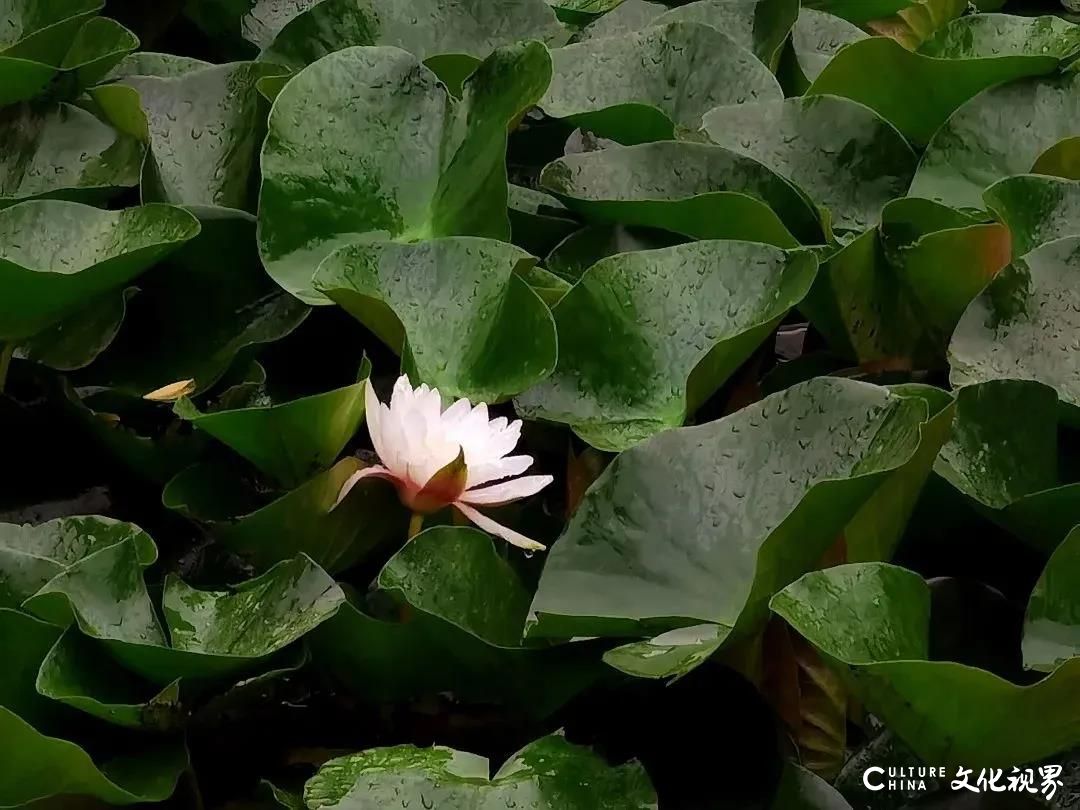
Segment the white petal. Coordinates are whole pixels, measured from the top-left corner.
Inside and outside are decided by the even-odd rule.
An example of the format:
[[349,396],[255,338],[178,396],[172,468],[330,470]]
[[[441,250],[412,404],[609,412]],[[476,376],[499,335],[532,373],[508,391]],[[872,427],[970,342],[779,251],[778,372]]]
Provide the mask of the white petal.
[[341,489],[335,502],[330,511],[338,507],[346,497],[354,486],[362,479],[370,477],[380,477],[394,479],[394,477],[387,468],[380,465],[373,465],[357,471],[346,480]]
[[472,408],[470,401],[467,399],[459,399],[447,408],[441,415],[441,420],[444,428],[449,429],[456,425],[469,414]]
[[393,411],[399,410],[404,411],[411,410],[414,396],[413,391],[408,376],[403,374],[396,381],[392,393],[389,408]]
[[468,490],[461,496],[461,500],[471,504],[484,505],[499,505],[533,495],[541,490],[553,481],[553,477],[549,475],[533,475],[514,479],[479,489]]
[[453,504],[463,515],[477,526],[487,532],[499,537],[516,546],[530,551],[545,550],[545,546],[524,536],[509,528],[500,524],[464,503],[460,502]]
[[469,467],[469,474],[467,486],[469,489],[477,487],[489,482],[522,474],[533,464],[533,457],[526,455],[506,457],[493,461]]
[[365,411],[369,434],[374,448],[380,459],[385,463],[390,454],[382,430],[382,423],[380,405],[377,395],[369,379],[365,383]]

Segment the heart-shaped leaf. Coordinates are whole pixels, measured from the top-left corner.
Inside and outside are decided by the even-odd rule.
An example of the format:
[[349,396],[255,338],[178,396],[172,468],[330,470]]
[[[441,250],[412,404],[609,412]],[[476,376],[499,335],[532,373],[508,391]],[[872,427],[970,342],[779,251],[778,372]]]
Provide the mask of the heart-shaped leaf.
[[1012,233],[1013,256],[1021,256],[1046,243],[1063,237],[1080,235],[1080,182],[1037,175],[1025,175],[1021,174],[1003,179],[987,188],[983,196],[986,206]]
[[[1061,484],[1058,472],[1058,398],[1053,389],[1039,383],[1014,379],[1000,379],[961,388],[956,396],[957,410],[952,438],[942,448],[934,470],[980,507],[982,512],[1040,549],[1052,550],[1076,523],[1080,510],[1080,484]],[[1024,420],[1017,421],[1017,414],[1024,414]]]
[[535,648],[523,648],[520,641],[530,598],[516,573],[498,553],[490,537],[474,529],[463,527],[432,527],[415,536],[387,563],[377,580],[379,587],[403,605],[401,621],[384,621],[368,615],[349,603],[311,637],[315,658],[366,701],[409,700],[448,691],[463,700],[506,703],[534,717],[545,717],[591,683],[600,669],[596,647],[587,643]]
[[133,541],[138,562],[146,567],[157,559],[157,549],[150,537],[137,526],[98,516],[57,518],[37,526],[0,524],[0,608],[16,607],[35,593],[55,576],[90,554],[128,539]]
[[841,17],[803,7],[792,29],[791,42],[798,70],[801,74],[798,89],[804,92],[821,73],[833,58],[844,46],[869,37],[864,31]]
[[253,185],[257,176],[257,155],[264,136],[265,103],[255,87],[262,78],[283,73],[282,69],[269,64],[242,62],[188,71],[176,76],[130,76],[120,80],[121,84],[134,90],[147,122],[149,141],[149,155],[143,169],[143,199],[191,206],[211,206],[254,211]]
[[181,774],[188,766],[188,754],[182,742],[143,736],[111,739],[112,751],[92,758],[84,747],[57,734],[67,716],[57,714],[59,705],[42,697],[34,690],[35,674],[61,634],[57,628],[17,611],[0,610],[0,634],[5,640],[5,666],[0,677],[0,730],[8,755],[0,763],[0,806],[15,807],[54,796],[87,795],[115,805],[162,801],[172,795]]
[[359,810],[374,810],[398,803],[450,807],[485,806],[528,807],[537,810],[649,810],[656,807],[656,797],[644,769],[635,762],[613,768],[589,751],[570,744],[562,736],[549,736],[529,744],[507,761],[495,775],[489,778],[487,759],[446,748],[421,749],[410,746],[374,749],[328,761],[305,786],[304,799],[310,810],[345,806]]
[[901,135],[887,122],[870,109],[846,99],[829,96],[814,96],[771,102],[753,103],[716,108],[704,116],[702,129],[714,143],[756,159],[799,187],[826,212],[832,228],[842,232],[860,232],[875,225],[886,202],[904,195],[915,171],[916,157]]
[[362,381],[349,386],[283,403],[214,411],[203,414],[188,398],[181,399],[173,409],[178,415],[230,447],[285,487],[296,487],[318,472],[331,466],[358,428],[364,416],[364,385]]
[[585,440],[600,449],[621,451],[666,428],[678,426],[757,348],[788,310],[803,298],[813,281],[817,262],[810,252],[789,252],[756,243],[729,241],[703,241],[659,250],[618,254],[591,267],[553,310],[559,337],[559,363],[554,375],[517,398],[516,405],[523,416],[567,423]]
[[345,598],[335,582],[307,557],[300,556],[275,566],[261,576],[226,592],[196,591],[171,575],[166,581],[162,604],[168,635],[160,625],[144,581],[134,542],[125,540],[93,553],[65,569],[23,604],[27,610],[56,624],[75,625],[85,636],[103,642],[111,654],[128,669],[157,684],[169,684],[179,678],[213,678],[250,669],[332,617]]
[[637,31],[649,26],[656,19],[667,11],[667,6],[650,0],[624,0],[618,7],[592,20],[573,36],[573,41],[580,42],[592,39]]
[[[923,45],[918,53],[912,53],[889,37],[874,37],[853,43],[837,54],[815,79],[806,94],[830,94],[850,98],[876,110],[915,144],[927,144],[955,110],[985,89],[1017,78],[1050,74],[1080,51],[1080,28],[1054,17],[1032,18],[1009,15],[977,14],[954,20]],[[923,166],[944,162],[941,157],[933,157],[942,147],[968,153],[985,162],[981,152],[964,133],[948,134],[949,126],[939,136],[939,145],[930,149]],[[1034,120],[1011,105],[1009,115],[1016,116],[1011,127],[988,126],[985,117],[960,119],[972,121],[984,138],[1004,138],[1007,131],[1028,131],[1024,123]],[[917,178],[912,194],[935,198]],[[952,198],[940,198],[949,205],[962,206],[968,203]],[[963,174],[961,165],[952,174]]]
[[672,139],[677,128],[698,129],[703,113],[716,106],[757,101],[781,101],[783,96],[779,83],[764,64],[730,38],[714,28],[692,22],[673,22],[630,33],[591,40],[552,51],[552,83],[538,105],[550,117],[569,119],[572,124],[628,145]]
[[21,339],[36,334],[79,308],[90,297],[121,287],[199,232],[198,220],[182,209],[164,205],[148,205],[112,212],[70,202],[48,200],[26,202],[0,211],[0,283],[5,293],[0,302],[0,338]]
[[0,157],[0,207],[34,197],[53,197],[85,202],[103,201],[121,189],[137,185],[143,153],[142,147],[136,140],[123,135],[80,108],[64,104],[39,108],[24,103],[0,111],[0,138],[6,146]]
[[458,62],[454,74],[466,76],[496,48],[521,40],[539,40],[552,47],[563,44],[569,34],[544,0],[508,0],[495,6],[482,0],[452,0],[435,4],[421,0],[327,0],[314,5],[288,22],[261,55],[262,60],[298,70],[328,54],[353,46],[392,46],[406,51],[424,62],[447,82],[439,63],[448,59]]
[[569,155],[546,166],[540,183],[573,210],[595,221],[660,228],[695,238],[759,241],[787,248],[797,246],[796,238],[809,243],[822,242],[819,219],[811,203],[790,183],[755,160],[717,146],[683,142],[660,142],[629,147],[611,147],[598,151]]
[[308,316],[309,308],[279,289],[266,275],[259,262],[255,242],[256,220],[243,212],[215,207],[198,207],[201,232],[160,267],[140,280],[141,293],[130,303],[125,321],[113,346],[79,374],[80,384],[106,387],[137,398],[178,381],[194,380],[193,394],[205,391],[223,376],[238,357],[292,333]]
[[126,56],[111,70],[105,78],[110,81],[133,76],[153,76],[163,78],[178,77],[194,71],[213,66],[212,64],[199,59],[172,54],[147,51],[140,51]]
[[392,485],[376,480],[361,482],[338,507],[334,508],[345,481],[362,466],[356,458],[346,457],[328,470],[261,508],[251,502],[249,492],[236,492],[235,472],[231,468],[221,469],[212,465],[195,465],[171,480],[162,495],[165,505],[201,521],[209,522],[217,541],[244,558],[259,571],[303,553],[328,571],[335,573],[348,569],[374,550],[406,536],[409,514],[399,502]]
[[762,621],[768,597],[815,563],[866,499],[915,453],[928,408],[922,399],[896,396],[879,387],[831,378],[819,378],[775,394],[724,419],[695,427],[666,431],[618,456],[587,492],[564,533],[552,547],[532,607],[535,618],[529,634],[559,637],[648,634],[709,621],[742,632]]
[[777,68],[782,48],[799,14],[799,4],[793,0],[698,0],[672,9],[654,19],[653,24],[661,24],[678,21],[695,22],[711,26],[727,35],[741,46],[753,52],[761,62],[773,70]]
[[1002,225],[982,223],[938,204],[912,197],[890,201],[882,211],[879,229],[865,232],[827,260],[801,308],[835,351],[876,369],[943,366],[947,343],[966,306],[1010,259],[1010,235]]
[[[260,249],[267,271],[281,286],[308,303],[325,304],[328,299],[311,288],[311,277],[318,262],[342,245],[358,240],[391,239],[407,242],[440,236],[471,235],[507,239],[505,144],[508,125],[540,98],[550,79],[550,59],[544,45],[534,42],[500,48],[487,58],[465,84],[462,102],[454,101],[432,73],[409,54],[394,48],[358,46],[326,56],[296,75],[278,95],[270,116],[269,131],[262,153],[263,180],[260,201]],[[313,134],[310,127],[312,121],[321,122]]]
[[39,94],[57,74],[72,43],[85,23],[96,15],[104,5],[103,0],[55,0],[51,2],[36,0],[13,0],[4,6],[5,24],[0,36],[0,107],[30,99]]
[[516,272],[519,266],[532,264],[532,257],[511,245],[494,240],[462,237],[431,240],[411,245],[392,243],[359,243],[341,248],[322,262],[313,280],[314,286],[371,329],[396,352],[403,355],[403,365],[418,382],[425,382],[450,397],[495,402],[513,396],[547,376],[556,364],[556,336],[551,314],[541,299]]
[[42,696],[61,702],[113,724],[128,728],[164,731],[178,726],[181,718],[179,679],[162,688],[147,682],[129,672],[111,657],[102,655],[96,641],[85,636],[76,628],[68,628],[43,660],[36,679],[36,688]]
[[1073,658],[1080,657],[1080,601],[1076,580],[1080,567],[1080,530],[1073,529],[1052,554],[1031,594],[1026,612],[1023,639],[1023,659],[1026,668],[1048,673]]
[[955,387],[993,379],[1008,378],[1035,380],[1054,388],[1066,410],[1065,416],[1072,421],[1080,401],[1080,371],[1073,350],[1072,331],[1080,317],[1080,302],[1076,279],[1080,269],[1080,238],[1070,237],[1046,244],[1015,260],[1001,272],[966,309],[955,330],[949,348],[950,380]]
[[128,302],[139,291],[134,286],[121,290],[111,290],[93,299],[77,312],[29,339],[16,349],[14,356],[42,364],[58,370],[69,371],[80,369],[88,365],[110,345],[119,331],[125,316]]
[[1068,71],[1059,76],[1019,80],[986,90],[956,111],[934,136],[922,158],[910,191],[912,195],[935,199],[953,207],[979,209],[983,207],[983,191],[993,183],[1011,175],[1027,173],[1044,150],[1076,132],[1080,124],[1080,106],[1075,101],[1080,82],[1080,72]]
[[1080,677],[1080,658],[1072,658],[1039,683],[1020,687],[984,670],[949,661],[927,661],[931,593],[922,578],[908,570],[881,563],[866,563],[841,566],[809,573],[774,596],[770,606],[839,667],[848,678],[857,697],[924,761],[968,768],[1009,766],[1027,763],[1068,750],[1080,741],[1080,711],[1069,700]]

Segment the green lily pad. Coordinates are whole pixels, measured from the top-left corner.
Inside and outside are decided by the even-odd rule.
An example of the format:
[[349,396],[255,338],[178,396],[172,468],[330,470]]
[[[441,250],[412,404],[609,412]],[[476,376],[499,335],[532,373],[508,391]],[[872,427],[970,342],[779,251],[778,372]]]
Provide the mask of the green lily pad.
[[144,168],[143,199],[191,206],[211,206],[254,211],[253,184],[257,175],[258,151],[264,137],[265,103],[255,87],[262,78],[283,73],[282,69],[269,64],[242,62],[194,70],[170,77],[132,76],[121,79],[122,85],[135,90],[148,124],[149,155]]
[[[550,77],[550,58],[543,44],[532,42],[500,48],[487,58],[465,84],[463,100],[457,103],[433,75],[412,56],[392,47],[357,47],[331,54],[300,72],[279,92],[270,115],[269,132],[263,148],[259,238],[263,263],[275,281],[301,299],[315,305],[329,302],[311,287],[311,277],[318,262],[342,245],[358,240],[391,239],[407,242],[440,236],[469,235],[508,239],[505,154],[507,126],[542,96]],[[309,126],[312,120],[323,122],[314,137]]]
[[[475,529],[466,527],[432,527],[406,544],[379,573],[377,584],[382,589],[396,594],[415,609],[450,622],[460,629],[495,647],[516,648],[520,645],[530,598],[514,570],[505,559],[497,554],[491,539]],[[486,601],[474,599],[473,584],[482,582],[487,584]]]
[[[420,0],[397,2],[390,0],[327,0],[314,5],[287,22],[262,53],[260,59],[294,69],[300,69],[331,53],[353,46],[392,46],[408,52],[421,61],[436,57],[451,58],[461,63],[458,71],[467,75],[496,48],[521,40],[539,40],[553,48],[566,42],[569,33],[557,20],[553,11],[544,0],[509,0],[496,6],[479,0],[455,0],[434,4]],[[435,59],[427,64],[445,80]]]
[[547,0],[555,12],[558,19],[573,28],[580,28],[615,11],[623,4],[625,0]]
[[384,567],[376,583],[407,609],[399,622],[376,619],[349,603],[311,637],[314,659],[365,700],[381,702],[411,700],[448,691],[463,700],[506,703],[534,717],[545,717],[591,683],[601,671],[596,646],[582,642],[554,647],[524,648],[520,642],[530,598],[517,575],[497,551],[490,537],[472,528],[436,526],[422,532],[406,544]]
[[28,338],[76,311],[87,298],[122,286],[199,232],[199,222],[185,210],[165,205],[148,205],[111,212],[71,202],[47,200],[25,202],[0,211],[0,286],[6,292],[0,304],[0,338],[15,339]]
[[667,678],[685,674],[698,666],[722,646],[730,632],[730,628],[714,624],[704,624],[670,630],[653,638],[624,645],[605,652],[604,662],[627,674],[637,677],[655,679]]
[[52,197],[84,202],[102,201],[122,189],[138,185],[143,148],[136,140],[123,135],[80,108],[65,103],[40,109],[27,105],[19,105],[0,111],[0,138],[7,146],[0,155],[0,208],[19,201],[36,197]]
[[1074,358],[1072,333],[1080,314],[1076,276],[1080,271],[1080,238],[1070,237],[1046,244],[1015,260],[1001,272],[969,306],[957,326],[949,348],[950,380],[955,387],[994,379],[1011,378],[1039,381],[1055,389],[1071,421],[1075,419],[1075,409],[1080,406],[1080,367]]
[[320,0],[256,0],[249,2],[242,2],[243,13],[240,25],[243,38],[261,49],[270,45],[274,38],[289,21],[315,5]]
[[302,555],[273,567],[264,574],[227,592],[196,591],[170,575],[166,581],[162,604],[168,635],[161,627],[143,578],[133,541],[126,540],[95,552],[64,570],[24,603],[24,609],[61,626],[74,623],[85,636],[103,642],[111,654],[125,667],[156,684],[167,685],[179,678],[214,678],[251,669],[331,617],[345,599],[335,582],[308,558]]
[[1024,79],[985,91],[957,110],[934,137],[923,156],[910,191],[912,195],[935,199],[955,207],[983,208],[983,190],[1007,176],[1028,173],[1043,150],[1076,132],[1080,124],[1080,105],[1076,101],[1080,72],[1068,71],[1059,76]]
[[1080,235],[1080,182],[1032,174],[1012,176],[999,181],[986,189],[983,196],[986,206],[1012,233],[1013,256],[1021,256],[1046,243],[1063,237]]
[[799,88],[804,91],[821,73],[837,53],[844,47],[854,42],[867,39],[868,35],[858,27],[840,17],[803,7],[792,29],[791,42],[797,65],[806,84]]
[[42,364],[58,370],[71,371],[86,367],[109,346],[115,338],[125,317],[128,303],[138,291],[134,286],[121,290],[109,291],[92,300],[80,310],[26,341],[15,350],[14,356]]
[[162,688],[148,683],[130,673],[109,656],[103,656],[97,642],[83,635],[75,628],[69,628],[51,649],[43,661],[36,679],[36,688],[42,696],[61,702],[110,723],[127,728],[163,731],[178,727],[181,719],[180,700],[180,681],[175,681]]
[[178,77],[194,71],[213,66],[212,63],[190,57],[172,54],[147,51],[140,51],[126,56],[106,74],[105,80],[115,80],[133,76],[154,76],[162,78]]
[[266,505],[251,511],[252,505],[228,491],[230,481],[221,479],[212,466],[200,465],[188,469],[169,482],[163,494],[164,505],[210,523],[216,540],[261,570],[303,553],[331,573],[347,570],[371,552],[406,536],[409,514],[401,505],[392,486],[386,482],[375,480],[360,482],[338,508],[334,508],[345,481],[362,466],[356,458],[346,457],[328,470]]
[[759,241],[785,248],[796,247],[799,242],[818,243],[822,241],[820,222],[812,204],[791,184],[759,162],[717,146],[684,142],[661,142],[628,147],[612,147],[599,151],[568,155],[546,166],[541,177],[541,185],[571,209],[595,221],[660,228],[699,239],[741,239]]
[[307,808],[349,808],[353,810],[374,810],[394,804],[429,804],[434,807],[522,806],[542,810],[649,810],[656,807],[656,797],[644,768],[635,762],[613,768],[589,750],[572,745],[560,736],[549,736],[533,742],[514,755],[494,776],[489,778],[487,759],[442,747],[422,749],[411,746],[373,749],[328,761],[305,786],[304,798]]
[[[1040,549],[1051,551],[1078,521],[1080,514],[1080,484],[1061,484],[1058,474],[1058,398],[1053,389],[1036,382],[1013,379],[1000,379],[964,387],[956,394],[957,410],[952,438],[943,447],[934,470],[977,505],[982,513]],[[1023,420],[1017,420],[1017,414],[1024,414]]]
[[620,254],[601,261],[588,270],[553,310],[559,337],[559,362],[554,375],[517,398],[516,407],[523,416],[567,423],[588,443],[603,450],[621,451],[662,430],[677,426],[720,386],[772,331],[781,318],[807,294],[818,266],[813,254],[803,251],[790,253],[763,244],[731,241],[703,241],[659,250]]
[[0,524],[0,608],[16,607],[35,593],[55,576],[85,557],[108,546],[131,539],[140,565],[148,566],[157,559],[157,550],[151,538],[136,525],[98,516],[58,518],[36,526]]
[[922,399],[896,396],[879,387],[835,378],[819,378],[782,391],[716,422],[664,432],[618,456],[587,492],[564,533],[552,546],[532,607],[530,636],[650,635],[684,626],[710,622],[742,634],[764,620],[767,598],[816,562],[863,503],[915,454],[929,409]]
[[87,795],[115,805],[162,801],[171,795],[181,774],[188,766],[187,752],[182,742],[166,739],[140,737],[124,740],[120,748],[94,758],[75,742],[50,735],[70,717],[57,714],[60,704],[45,699],[34,690],[36,673],[61,633],[58,629],[23,613],[0,609],[0,630],[6,643],[4,675],[0,677],[0,734],[5,742],[6,755],[0,765],[0,806],[13,807],[54,796]]
[[777,68],[783,46],[799,14],[799,4],[791,0],[699,0],[673,8],[651,22],[656,25],[679,21],[686,22],[696,22],[710,26],[725,34],[741,46],[753,52],[759,60],[772,70]]
[[138,48],[140,43],[137,36],[115,20],[103,17],[95,17],[86,21],[71,44],[60,66],[62,70],[73,73],[77,87],[83,88],[91,86],[103,80],[116,65],[127,55]]
[[603,37],[638,31],[650,25],[661,15],[669,10],[664,4],[647,0],[624,0],[616,8],[592,20],[573,36],[573,41],[580,42]]
[[238,359],[293,332],[309,315],[309,309],[269,280],[258,261],[254,217],[239,211],[214,207],[195,208],[202,229],[198,236],[140,281],[141,292],[131,303],[121,331],[109,349],[77,376],[80,384],[106,387],[137,398],[177,381],[194,380],[193,395],[212,387]]
[[898,131],[870,109],[846,99],[829,96],[812,96],[771,102],[751,103],[714,109],[704,116],[702,129],[714,143],[756,159],[806,192],[826,213],[827,219],[835,230],[861,232],[876,224],[885,203],[905,194],[915,171],[917,158]]
[[364,385],[366,371],[358,382],[350,386],[283,403],[202,413],[188,398],[181,399],[173,409],[178,415],[230,447],[285,487],[296,487],[318,472],[331,466],[358,428],[364,417]]
[[[926,145],[933,136],[939,145],[931,145],[912,191],[913,196],[940,198],[928,192],[926,175],[944,162],[940,152],[943,147],[984,164],[987,158],[977,145],[986,137],[991,142],[1007,135],[984,116],[961,116],[958,125],[968,120],[973,132],[954,132],[952,122],[935,137],[935,132],[964,104],[989,87],[1020,78],[1053,73],[1080,50],[1080,28],[1053,17],[1033,18],[1007,15],[977,14],[952,21],[914,54],[889,37],[873,37],[844,47],[825,67],[808,90],[807,95],[828,94],[846,97],[872,108],[898,128],[913,144]],[[1007,114],[1012,121],[1003,129],[1030,138],[1028,123],[1045,116],[1033,116],[1010,100]],[[963,207],[967,201],[941,197],[943,203]],[[965,176],[963,163],[951,174]],[[1022,170],[1030,170],[1030,159]]]
[[894,14],[913,4],[917,0],[807,0],[804,4],[807,8],[831,14],[842,18],[854,23],[860,23]]
[[816,282],[800,308],[826,338],[833,350],[868,366],[884,368],[942,367],[949,338],[967,306],[1010,257],[1009,233],[1002,225],[976,222],[960,213],[928,201],[905,198],[886,204],[879,229],[865,232],[823,263]]
[[49,64],[58,64],[66,53],[72,40],[86,21],[97,14],[106,4],[101,0],[14,0],[5,4],[5,26],[0,36],[0,54],[26,58],[35,58]]
[[950,439],[956,408],[953,397],[941,389],[923,384],[907,383],[890,386],[888,390],[895,395],[914,398],[925,403],[930,417],[919,429],[919,447],[910,459],[866,500],[844,529],[843,535],[847,561],[854,562],[885,560],[892,558],[903,537],[942,447]]
[[13,58],[0,55],[0,107],[14,104],[34,98],[46,88],[55,76],[57,71],[54,67],[29,60]]
[[1005,767],[1032,762],[1068,750],[1080,742],[1080,711],[1068,697],[1075,693],[1080,672],[1080,658],[1071,659],[1047,677],[1031,686],[1018,686],[984,670],[949,661],[927,661],[930,605],[930,591],[923,579],[910,571],[881,562],[840,566],[807,574],[774,596],[770,606],[839,668],[851,685],[856,697],[924,761],[948,767]]
[[508,198],[508,213],[511,229],[511,242],[534,255],[545,255],[580,226],[575,218],[557,199],[546,193],[510,184]]
[[1068,137],[1054,144],[1042,152],[1035,161],[1031,169],[1031,173],[1047,175],[1074,180],[1080,180],[1080,137]]
[[5,5],[5,24],[0,36],[0,107],[31,99],[46,88],[57,73],[72,43],[85,23],[96,15],[104,5],[103,0],[52,0],[46,3],[35,0],[14,0]]
[[687,239],[666,232],[618,225],[601,225],[597,224],[584,227],[567,237],[544,260],[545,267],[551,272],[572,283],[576,283],[588,269],[601,260],[622,253],[656,249],[685,243]]
[[1080,656],[1080,601],[1077,597],[1076,577],[1080,567],[1080,530],[1073,529],[1064,539],[1051,556],[1031,594],[1026,612],[1022,647],[1025,668],[1048,673],[1072,659]]
[[781,87],[767,67],[728,36],[711,27],[693,22],[673,22],[640,31],[591,40],[552,51],[553,80],[538,106],[549,116],[568,119],[572,124],[628,145],[672,139],[677,128],[698,129],[703,114],[714,107],[758,101],[782,101]]
[[512,245],[487,239],[461,237],[432,240],[411,245],[392,243],[358,243],[340,248],[324,260],[313,278],[313,285],[376,333],[390,348],[403,356],[403,365],[418,382],[425,382],[450,397],[493,402],[510,398],[547,376],[556,365],[556,329],[547,306],[515,271],[519,265],[532,263],[532,257]]

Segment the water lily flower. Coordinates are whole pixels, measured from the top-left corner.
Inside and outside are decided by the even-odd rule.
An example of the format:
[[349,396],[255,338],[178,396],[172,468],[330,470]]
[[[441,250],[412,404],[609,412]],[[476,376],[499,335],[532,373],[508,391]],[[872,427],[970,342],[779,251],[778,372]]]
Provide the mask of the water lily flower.
[[414,512],[414,527],[418,528],[421,517],[451,505],[478,527],[525,550],[542,550],[546,547],[499,523],[477,510],[475,506],[498,506],[535,494],[553,481],[550,475],[522,475],[534,461],[529,455],[510,455],[520,439],[521,420],[509,422],[504,416],[489,420],[486,403],[472,406],[468,399],[459,399],[443,411],[440,392],[424,384],[414,389],[404,374],[395,383],[389,406],[380,402],[369,380],[366,384],[365,396],[366,418],[371,439],[381,463],[359,470],[346,481],[338,497],[338,504],[358,481],[372,476],[392,481],[403,504]]

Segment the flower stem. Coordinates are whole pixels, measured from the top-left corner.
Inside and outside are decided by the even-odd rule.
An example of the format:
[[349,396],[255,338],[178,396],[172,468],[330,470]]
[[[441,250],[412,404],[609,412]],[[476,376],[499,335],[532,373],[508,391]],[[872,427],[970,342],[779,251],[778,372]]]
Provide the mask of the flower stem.
[[15,346],[15,342],[0,343],[0,392],[4,391],[7,375]]
[[421,531],[424,519],[424,515],[420,513],[413,513],[410,520],[408,530],[407,539],[411,540],[413,538]]

